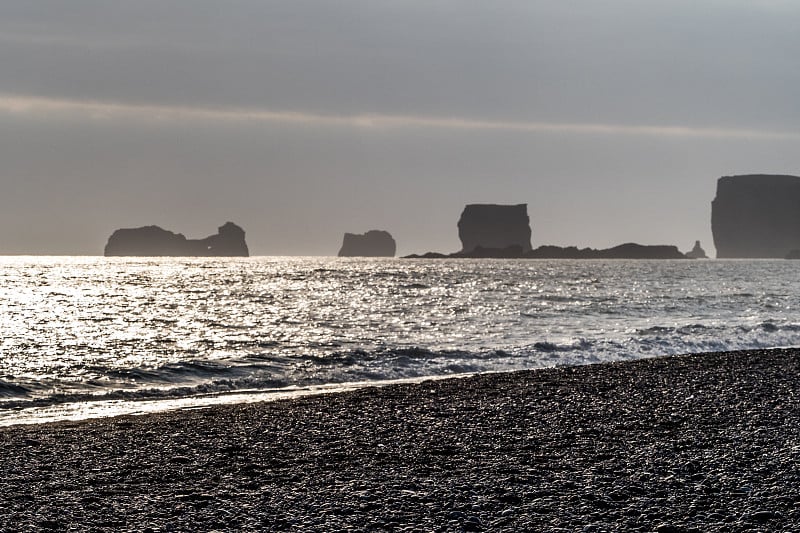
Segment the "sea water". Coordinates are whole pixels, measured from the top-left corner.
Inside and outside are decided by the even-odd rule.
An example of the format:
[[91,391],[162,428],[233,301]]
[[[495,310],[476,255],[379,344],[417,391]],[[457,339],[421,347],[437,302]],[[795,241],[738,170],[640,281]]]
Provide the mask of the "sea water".
[[676,354],[800,345],[800,262],[777,260],[592,261],[588,260],[422,260],[254,257],[230,259],[58,257],[0,257],[0,424],[137,412],[231,400],[406,379],[613,361]]

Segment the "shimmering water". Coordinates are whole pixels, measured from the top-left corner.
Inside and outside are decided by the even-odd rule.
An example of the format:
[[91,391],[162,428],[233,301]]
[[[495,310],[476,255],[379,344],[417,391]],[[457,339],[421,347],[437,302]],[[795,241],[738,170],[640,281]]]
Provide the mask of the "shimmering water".
[[26,421],[45,411],[55,419],[78,406],[120,404],[149,405],[177,401],[186,406],[201,396],[336,384],[587,363],[681,353],[800,345],[800,261],[692,261],[386,260],[319,258],[179,259],[169,258],[56,258],[0,257],[0,423]]

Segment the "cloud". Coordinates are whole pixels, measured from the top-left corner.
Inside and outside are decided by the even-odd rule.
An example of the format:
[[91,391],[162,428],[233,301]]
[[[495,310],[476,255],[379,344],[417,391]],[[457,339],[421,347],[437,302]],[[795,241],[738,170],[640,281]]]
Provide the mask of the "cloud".
[[229,123],[264,123],[319,127],[331,127],[367,130],[416,129],[440,129],[467,132],[491,131],[529,133],[622,136],[645,136],[671,138],[738,139],[800,141],[800,133],[765,129],[658,125],[641,125],[594,123],[571,123],[528,121],[510,121],[457,117],[388,114],[371,113],[346,115],[326,114],[253,108],[221,108],[136,104],[47,98],[0,94],[0,114],[46,118],[66,117],[89,120],[163,122],[176,123],[194,121]]

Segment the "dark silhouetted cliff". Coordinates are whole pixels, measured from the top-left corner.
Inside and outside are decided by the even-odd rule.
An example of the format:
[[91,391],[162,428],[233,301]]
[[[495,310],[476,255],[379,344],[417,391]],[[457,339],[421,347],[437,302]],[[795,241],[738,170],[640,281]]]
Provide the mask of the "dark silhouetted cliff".
[[186,239],[184,235],[165,230],[157,226],[148,226],[137,228],[129,228],[116,230],[109,239],[104,251],[104,256],[221,256],[228,257],[241,256],[245,257],[249,255],[249,251],[245,241],[245,231],[232,222],[228,222],[218,228],[218,233],[203,239],[193,240]]
[[459,237],[462,243],[461,253],[468,254],[479,248],[486,249],[503,249],[513,246],[518,246],[523,254],[531,250],[531,231],[527,209],[527,204],[511,205],[477,204],[470,204],[465,207],[458,223]]
[[339,257],[394,257],[396,250],[396,244],[391,234],[386,231],[376,230],[371,230],[364,234],[360,234],[345,233],[342,246],[338,254]]
[[718,258],[784,258],[790,251],[800,248],[800,177],[785,175],[741,175],[723,177],[718,180],[716,196],[712,202],[712,231]]

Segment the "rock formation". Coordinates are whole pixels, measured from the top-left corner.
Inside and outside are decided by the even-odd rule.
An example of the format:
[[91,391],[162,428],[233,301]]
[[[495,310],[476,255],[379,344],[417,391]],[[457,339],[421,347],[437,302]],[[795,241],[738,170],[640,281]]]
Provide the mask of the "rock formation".
[[661,259],[686,259],[685,255],[680,252],[676,246],[670,245],[642,245],[634,243],[628,243],[607,249],[578,248],[574,246],[564,247],[549,245],[543,246],[524,253],[518,245],[514,245],[504,248],[488,248],[478,247],[470,252],[459,252],[447,255],[439,254],[430,252],[422,255],[411,255],[405,257],[414,259],[423,258],[482,258],[515,259]]
[[718,258],[784,258],[794,249],[800,249],[800,177],[785,175],[740,175],[722,177],[718,180],[716,196],[712,203],[712,231]]
[[578,249],[577,247],[542,246],[534,250],[530,245],[531,233],[526,204],[513,205],[471,204],[466,206],[458,223],[459,234],[462,244],[462,251],[450,254],[430,252],[420,255],[413,254],[405,257],[416,259],[468,258],[537,259],[686,259],[685,255],[680,252],[676,246],[666,245],[643,245],[628,243],[611,248],[598,250],[589,248]]
[[565,259],[686,259],[685,255],[679,251],[677,247],[672,245],[643,245],[635,243],[627,243],[606,249],[597,249],[587,248],[579,249],[575,247],[542,246],[525,255],[530,258]]
[[338,254],[339,257],[394,257],[396,250],[396,245],[395,241],[389,232],[378,230],[371,230],[364,234],[360,234],[345,233],[342,246]]
[[477,204],[470,204],[465,207],[458,223],[459,237],[462,244],[461,253],[468,254],[474,251],[478,248],[502,250],[511,246],[519,246],[522,253],[530,252],[531,248],[531,231],[527,209],[527,204],[511,205]]
[[694,246],[691,251],[690,251],[685,254],[687,258],[692,259],[703,259],[707,258],[706,252],[703,249],[700,244],[699,240],[695,242]]
[[246,257],[250,254],[245,241],[245,233],[242,228],[231,222],[227,222],[222,226],[218,228],[218,233],[202,239],[192,240],[188,239],[182,234],[177,234],[156,226],[148,226],[137,228],[118,229],[111,236],[106,244],[104,252],[104,256],[223,256],[228,257],[239,256]]
[[634,243],[627,243],[608,249],[598,250],[598,257],[604,259],[684,259],[687,257],[678,250],[677,246],[669,245],[642,245]]

